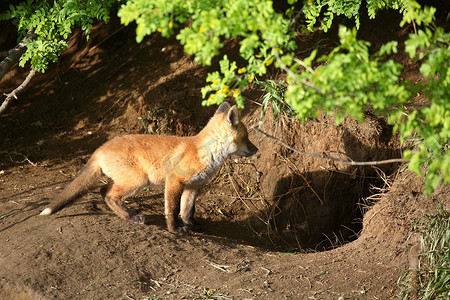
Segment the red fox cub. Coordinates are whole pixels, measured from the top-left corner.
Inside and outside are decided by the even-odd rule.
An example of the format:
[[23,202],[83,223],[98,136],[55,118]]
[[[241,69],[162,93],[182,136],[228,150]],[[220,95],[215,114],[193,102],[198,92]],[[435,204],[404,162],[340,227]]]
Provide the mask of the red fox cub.
[[[72,181],[40,215],[49,215],[77,199],[87,192],[90,187],[96,185],[102,174],[107,176],[110,180],[108,184],[101,189],[101,193],[108,206],[122,219],[139,223],[145,223],[145,216],[125,206],[124,200],[141,188],[149,184],[165,186],[165,214],[168,230],[173,233],[180,234],[201,230],[194,219],[195,203],[195,197],[198,188],[208,182],[228,157],[232,154],[249,157],[258,151],[257,147],[249,141],[246,127],[239,119],[236,107],[224,102],[219,107],[214,115],[205,127],[196,136],[186,137],[147,135],[143,134],[127,135],[115,138],[99,147],[93,154],[77,178]],[[179,213],[185,226],[180,226],[178,222]]]

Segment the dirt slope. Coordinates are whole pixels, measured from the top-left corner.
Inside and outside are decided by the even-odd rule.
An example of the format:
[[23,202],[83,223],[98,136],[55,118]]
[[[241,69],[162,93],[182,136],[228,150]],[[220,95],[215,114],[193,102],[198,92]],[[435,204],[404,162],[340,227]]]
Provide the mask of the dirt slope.
[[[125,133],[152,132],[166,134],[191,135],[197,133],[213,113],[215,108],[201,108],[199,92],[208,70],[195,64],[191,57],[185,55],[175,39],[166,40],[154,35],[139,45],[134,42],[133,28],[121,28],[116,19],[111,24],[95,27],[89,43],[80,34],[71,40],[71,46],[58,64],[36,78],[29,89],[5,115],[0,116],[0,299],[143,299],[148,296],[166,299],[203,299],[215,297],[221,299],[383,299],[396,298],[399,292],[397,280],[409,267],[409,250],[414,241],[410,236],[412,220],[437,207],[440,200],[449,198],[449,187],[443,187],[432,197],[421,196],[421,181],[414,175],[393,166],[382,169],[350,169],[346,166],[316,159],[299,157],[253,131],[249,136],[261,150],[250,159],[231,158],[199,196],[197,215],[205,230],[205,234],[177,237],[165,231],[162,190],[147,188],[129,200],[131,205],[150,217],[150,225],[137,225],[122,221],[107,208],[96,189],[75,204],[52,216],[36,216],[40,211],[78,172],[95,149],[109,138]],[[339,151],[359,160],[371,160],[399,156],[399,145],[381,120],[369,117],[367,123],[359,124],[349,119],[340,126],[334,126],[331,118],[323,117],[303,125],[292,122],[272,128],[270,114],[265,119],[265,128],[298,148],[311,152]],[[249,127],[260,122],[260,106],[250,103],[241,114]],[[26,75],[13,70],[1,84],[2,91],[11,90]],[[379,197],[373,196],[373,184],[387,192]],[[248,90],[248,97],[256,98],[259,92]],[[380,181],[379,174],[393,175]]]

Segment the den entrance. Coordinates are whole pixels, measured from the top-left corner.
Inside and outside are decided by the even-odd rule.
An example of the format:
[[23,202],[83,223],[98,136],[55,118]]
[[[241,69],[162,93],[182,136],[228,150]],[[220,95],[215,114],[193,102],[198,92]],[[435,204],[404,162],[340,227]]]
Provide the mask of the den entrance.
[[[259,142],[260,153],[251,161],[232,160],[224,168],[221,179],[214,183],[210,190],[229,188],[232,202],[223,201],[216,204],[231,222],[217,222],[219,230],[210,225],[212,231],[244,242],[278,251],[321,251],[334,248],[357,239],[362,229],[363,215],[390,185],[393,176],[399,168],[399,164],[385,164],[374,166],[352,166],[338,162],[298,154],[280,144],[253,131],[250,138]],[[392,127],[386,124],[384,120],[367,115],[363,124],[349,118],[337,126],[332,117],[322,116],[305,124],[296,121],[286,122],[279,126],[271,127],[267,126],[270,134],[279,138],[296,149],[308,152],[358,161],[378,161],[400,157],[401,151],[396,137],[392,135]],[[206,219],[215,220],[207,215]]]

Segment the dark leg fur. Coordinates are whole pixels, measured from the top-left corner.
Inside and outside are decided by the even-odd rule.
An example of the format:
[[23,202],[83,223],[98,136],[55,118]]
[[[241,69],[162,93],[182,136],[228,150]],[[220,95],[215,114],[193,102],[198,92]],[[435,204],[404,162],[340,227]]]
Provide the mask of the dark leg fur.
[[178,218],[180,211],[180,200],[184,187],[182,183],[173,178],[166,178],[165,195],[165,214],[168,230],[172,233],[179,235],[183,235],[189,233],[189,226],[179,226]]
[[186,188],[183,192],[181,198],[181,217],[187,230],[194,232],[201,232],[202,230],[201,226],[196,222],[194,218],[195,210],[195,198],[197,191],[191,188]]

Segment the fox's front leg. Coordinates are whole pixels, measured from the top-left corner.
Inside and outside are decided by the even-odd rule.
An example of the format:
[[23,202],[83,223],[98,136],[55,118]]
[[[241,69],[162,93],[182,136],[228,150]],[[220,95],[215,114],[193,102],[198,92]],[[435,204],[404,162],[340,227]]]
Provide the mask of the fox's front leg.
[[171,233],[180,234],[184,234],[188,232],[187,228],[178,226],[178,216],[180,212],[180,200],[184,187],[184,185],[179,181],[176,178],[167,176],[165,186],[165,213],[166,221],[168,229]]
[[185,188],[181,196],[181,217],[184,223],[188,230],[197,232],[201,232],[201,226],[194,220],[195,206],[195,198],[198,191],[194,188]]

